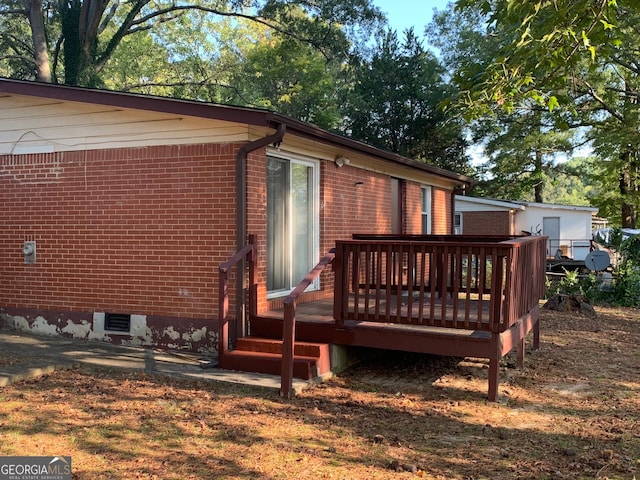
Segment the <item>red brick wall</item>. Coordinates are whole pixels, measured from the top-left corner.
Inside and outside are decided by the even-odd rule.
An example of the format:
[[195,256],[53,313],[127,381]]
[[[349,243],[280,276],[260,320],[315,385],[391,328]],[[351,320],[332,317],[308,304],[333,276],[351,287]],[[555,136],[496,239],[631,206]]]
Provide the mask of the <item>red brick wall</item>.
[[[212,318],[216,310],[215,283],[218,265],[230,256],[235,247],[235,144],[137,148],[0,157],[0,205],[0,276],[0,306],[57,310],[105,311],[190,318]],[[25,266],[22,250],[24,240],[35,240],[37,244],[37,262]]]
[[510,222],[510,213],[507,211],[496,211],[492,212],[464,212],[462,221],[463,233],[467,235],[499,235],[511,233]]
[[[91,312],[113,312],[145,315],[169,329],[177,320],[194,319],[215,329],[218,296],[217,268],[236,252],[235,158],[239,143],[183,146],[134,148],[0,157],[0,249],[0,313],[28,310],[34,319],[39,311],[71,312],[58,320],[60,330],[67,319],[75,323],[89,321]],[[349,239],[353,233],[391,233],[391,177],[349,166],[339,168],[332,162],[320,162],[319,222],[320,228],[320,257],[333,247],[336,239]],[[266,157],[263,149],[248,154],[247,233],[257,236],[259,312],[278,303],[266,301]],[[405,233],[421,233],[421,195],[419,183],[404,182]],[[433,188],[434,234],[450,231],[450,192]],[[322,291],[306,295],[309,300],[332,294],[333,274],[329,268],[321,278]],[[25,266],[22,249],[25,240],[37,241],[37,262]],[[236,280],[232,275],[230,314],[235,317],[233,294]]]
[[434,187],[432,190],[432,205],[433,213],[432,234],[450,234],[451,232],[452,221],[451,210],[452,202],[451,191]]
[[391,186],[390,177],[349,166],[339,168],[332,162],[323,162],[321,169],[320,217],[321,236],[325,239],[321,245],[322,251],[326,251],[333,246],[336,239],[349,239],[353,233],[385,233],[390,231],[391,225],[391,208],[390,199]]
[[411,182],[405,182],[404,197],[404,215],[403,219],[404,223],[403,232],[407,234],[422,234],[422,186],[423,185]]

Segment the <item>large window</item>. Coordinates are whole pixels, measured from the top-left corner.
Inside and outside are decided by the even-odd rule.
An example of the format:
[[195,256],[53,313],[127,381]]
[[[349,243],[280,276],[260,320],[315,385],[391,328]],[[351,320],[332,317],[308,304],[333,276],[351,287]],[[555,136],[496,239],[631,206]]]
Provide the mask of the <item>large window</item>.
[[267,160],[267,290],[270,297],[287,293],[296,286],[313,267],[316,263],[319,239],[317,206],[318,186],[317,167],[315,163],[298,159],[269,156]]
[[421,189],[422,197],[422,234],[431,234],[432,228],[432,213],[431,202],[432,194],[430,186],[426,186]]

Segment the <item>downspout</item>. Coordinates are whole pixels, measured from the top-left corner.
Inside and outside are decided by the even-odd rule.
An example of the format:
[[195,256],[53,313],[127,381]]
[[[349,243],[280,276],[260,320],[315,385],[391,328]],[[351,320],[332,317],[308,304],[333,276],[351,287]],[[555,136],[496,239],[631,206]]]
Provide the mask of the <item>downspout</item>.
[[[283,123],[279,123],[276,132],[270,135],[242,145],[238,150],[236,158],[236,226],[237,228],[236,251],[240,251],[245,245],[247,234],[246,228],[247,224],[247,156],[251,152],[267,146],[271,144],[281,142],[286,131],[286,125]],[[237,304],[236,313],[237,317],[236,326],[237,326],[236,337],[244,336],[244,322],[245,306],[244,283],[244,275],[237,274],[236,285],[237,298],[236,302]],[[237,272],[244,272],[245,266],[244,259],[238,265]]]

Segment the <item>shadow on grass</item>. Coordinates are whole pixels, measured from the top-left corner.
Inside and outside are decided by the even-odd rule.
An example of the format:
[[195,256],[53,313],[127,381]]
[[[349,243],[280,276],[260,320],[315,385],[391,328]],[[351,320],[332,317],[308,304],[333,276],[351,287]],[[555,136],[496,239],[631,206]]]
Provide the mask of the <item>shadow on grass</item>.
[[[457,359],[398,353],[372,359],[288,402],[265,390],[236,385],[188,381],[103,370],[61,372],[38,381],[22,383],[0,391],[5,406],[0,406],[1,435],[0,454],[51,454],[41,449],[55,440],[56,454],[67,455],[72,448],[77,479],[157,478],[162,479],[260,478],[267,480],[283,478],[415,478],[412,468],[431,479],[605,479],[630,479],[638,475],[640,410],[635,380],[613,381],[598,372],[637,372],[637,333],[620,317],[603,324],[595,336],[582,333],[593,326],[582,319],[566,321],[555,317],[553,334],[543,332],[542,349],[529,356],[524,372],[506,370],[500,403],[486,402],[486,369],[481,361],[463,364]],[[442,379],[457,378],[455,388]],[[504,395],[505,388],[515,390],[517,395]],[[613,342],[623,347],[610,352]]]

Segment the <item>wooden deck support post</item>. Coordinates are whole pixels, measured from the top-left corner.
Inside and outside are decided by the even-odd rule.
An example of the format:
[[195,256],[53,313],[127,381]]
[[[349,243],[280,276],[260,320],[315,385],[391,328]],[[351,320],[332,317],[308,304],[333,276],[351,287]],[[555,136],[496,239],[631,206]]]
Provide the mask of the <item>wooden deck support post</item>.
[[284,308],[282,356],[281,375],[281,387],[280,392],[281,396],[288,399],[292,397],[294,393],[293,388],[293,375],[295,352],[296,312],[297,299],[315,280],[334,259],[336,254],[336,249],[331,249],[294,289],[283,301]]
[[516,360],[516,364],[517,368],[523,368],[524,366],[525,354],[525,340],[524,336],[518,340],[516,347],[516,354],[517,352]]
[[295,320],[296,300],[294,296],[285,303],[284,313],[283,332],[282,360],[281,371],[281,387],[280,392],[281,396],[288,399],[293,396],[293,371],[295,344]]
[[229,343],[229,338],[228,334],[229,330],[228,323],[228,311],[229,307],[228,292],[229,288],[228,281],[228,275],[227,270],[221,268],[219,272],[219,279],[218,318],[219,329],[218,338],[218,356],[223,355],[228,351]]
[[492,333],[491,344],[493,348],[492,349],[489,366],[488,381],[488,400],[492,402],[496,402],[498,398],[498,391],[500,372],[501,351],[502,349],[500,334],[498,333]]

